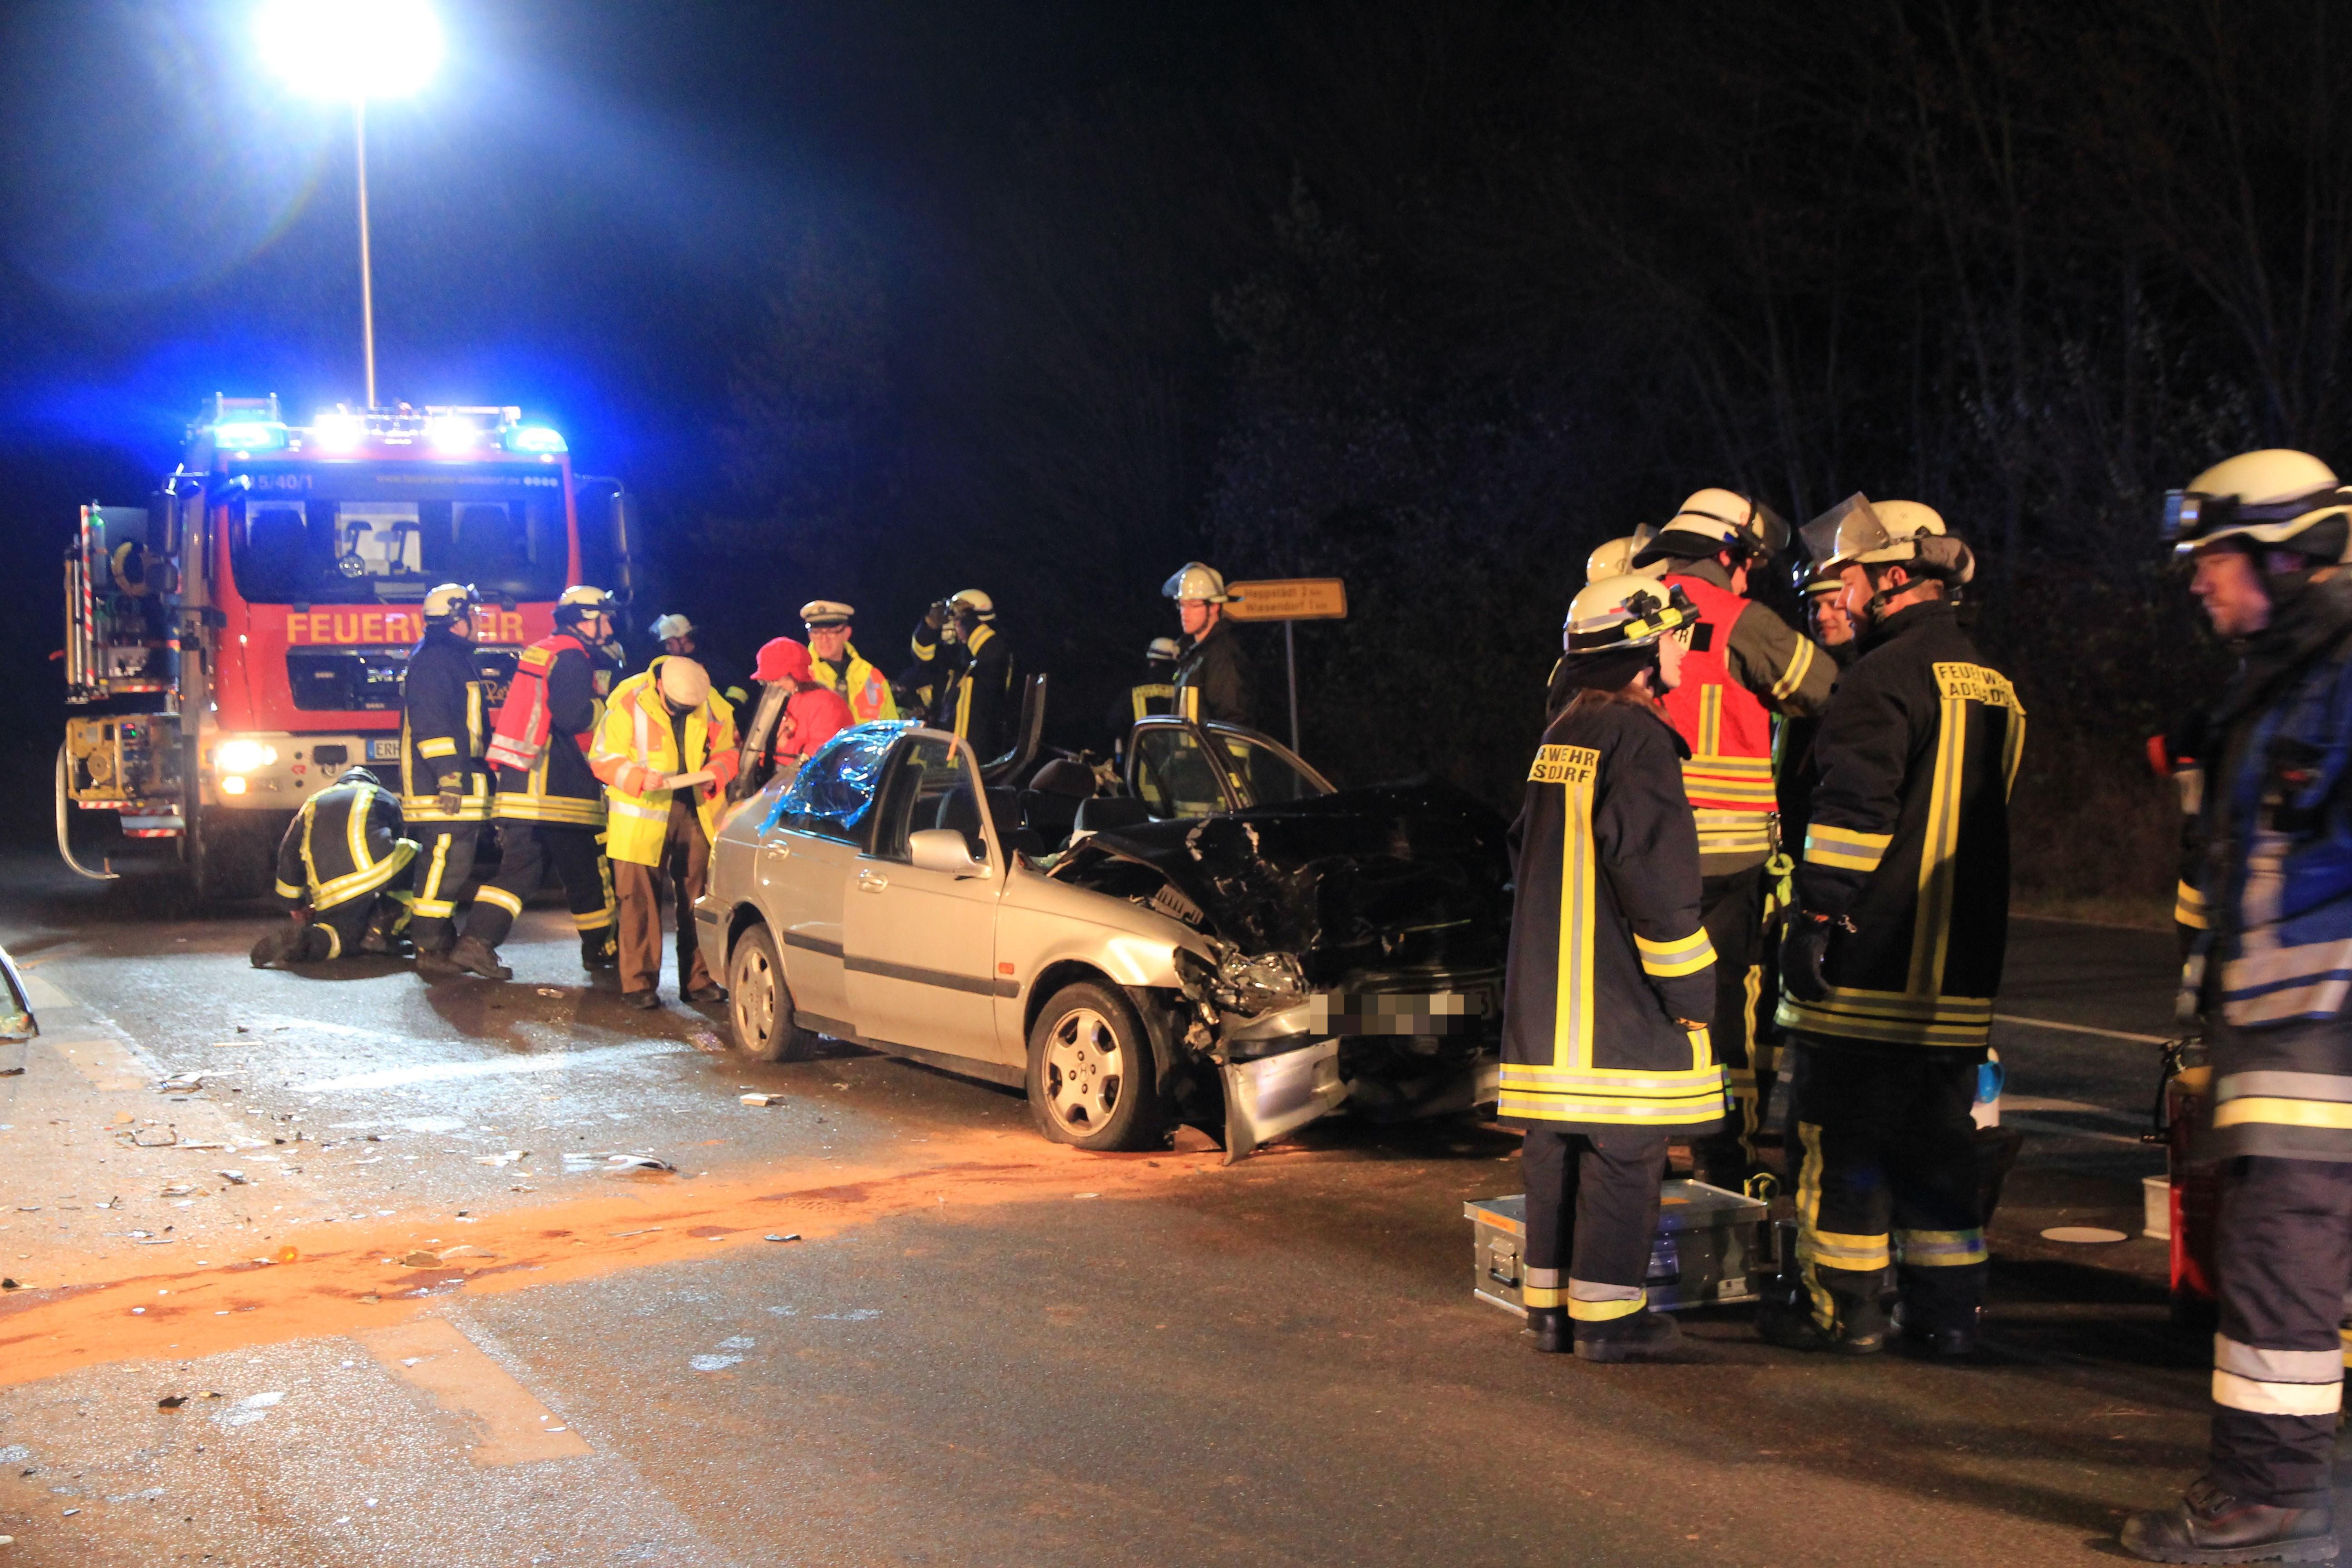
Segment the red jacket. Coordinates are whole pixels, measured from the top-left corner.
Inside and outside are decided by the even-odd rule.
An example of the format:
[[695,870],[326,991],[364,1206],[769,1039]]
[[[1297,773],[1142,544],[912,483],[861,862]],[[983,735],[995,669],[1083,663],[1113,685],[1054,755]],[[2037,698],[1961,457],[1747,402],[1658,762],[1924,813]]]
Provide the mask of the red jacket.
[[850,727],[855,722],[846,700],[835,690],[813,685],[793,693],[787,699],[772,752],[773,760],[805,759],[843,729]]

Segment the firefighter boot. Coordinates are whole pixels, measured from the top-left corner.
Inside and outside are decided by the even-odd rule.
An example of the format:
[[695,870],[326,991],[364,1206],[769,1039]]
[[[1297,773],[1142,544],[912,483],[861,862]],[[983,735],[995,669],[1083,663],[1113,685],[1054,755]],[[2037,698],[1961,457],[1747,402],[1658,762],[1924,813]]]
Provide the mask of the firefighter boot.
[[2201,1478],[2189,1486],[2181,1502],[2169,1510],[2132,1514],[2120,1532],[2120,1545],[2142,1560],[2173,1563],[2229,1563],[2269,1561],[2332,1562],[2338,1552],[2330,1508],[2288,1509],[2246,1502],[2231,1495],[2210,1479]]
[[306,931],[302,925],[289,922],[274,928],[257,940],[248,953],[253,967],[265,968],[285,963],[299,956]]
[[447,962],[454,969],[486,978],[505,981],[512,978],[512,971],[499,963],[495,952],[479,937],[467,935],[461,937],[447,957]]
[[1572,1336],[1567,1311],[1559,1308],[1536,1308],[1528,1311],[1528,1327],[1535,1338],[1535,1349],[1543,1353],[1562,1353],[1572,1350]]
[[618,968],[618,952],[615,928],[607,926],[580,932],[582,966],[588,971],[614,970]]
[[1803,1297],[1792,1301],[1769,1299],[1759,1302],[1756,1321],[1759,1337],[1781,1348],[1850,1356],[1878,1354],[1887,1342],[1884,1331],[1850,1332],[1843,1329],[1824,1329],[1816,1320]]
[[1579,1358],[1600,1363],[1612,1363],[1667,1359],[1678,1348],[1681,1335],[1678,1323],[1670,1315],[1645,1307],[1642,1310],[1603,1322],[1579,1325],[1574,1342],[1574,1352]]
[[1906,1353],[1935,1361],[1966,1361],[1975,1358],[1979,1349],[1978,1312],[1972,1312],[1966,1322],[1935,1323],[1906,1302],[1896,1306],[1893,1321]]

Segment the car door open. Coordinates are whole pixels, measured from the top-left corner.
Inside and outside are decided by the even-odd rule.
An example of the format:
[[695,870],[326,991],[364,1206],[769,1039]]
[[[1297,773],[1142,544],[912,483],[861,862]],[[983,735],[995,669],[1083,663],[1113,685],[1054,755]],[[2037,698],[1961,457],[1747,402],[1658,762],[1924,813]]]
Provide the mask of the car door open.
[[987,823],[988,800],[968,746],[937,731],[919,731],[904,740],[889,765],[870,847],[856,858],[845,910],[845,977],[852,1018],[860,1037],[906,1047],[1003,1065],[1023,1060],[1023,1043],[998,1041],[992,1002],[1001,984],[994,971],[994,922],[1007,872],[1006,853]]
[[855,1032],[844,967],[846,889],[872,826],[872,804],[895,733],[862,730],[846,733],[809,760],[774,805],[758,851],[757,877],[802,1026],[822,1032]]

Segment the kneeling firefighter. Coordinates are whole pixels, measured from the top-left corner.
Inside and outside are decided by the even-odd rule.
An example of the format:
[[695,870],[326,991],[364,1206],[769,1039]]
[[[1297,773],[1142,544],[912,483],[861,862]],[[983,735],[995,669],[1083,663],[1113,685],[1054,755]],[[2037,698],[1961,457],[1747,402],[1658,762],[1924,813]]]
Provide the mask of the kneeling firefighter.
[[1709,1042],[1715,955],[1702,923],[1698,837],[1679,767],[1687,752],[1658,702],[1678,679],[1697,610],[1686,595],[1643,575],[1596,582],[1575,597],[1565,629],[1566,668],[1578,689],[1544,731],[1513,834],[1517,899],[1507,958],[1500,1116],[1525,1128],[1527,1306],[1538,1349],[1612,1362],[1657,1356],[1679,1338],[1674,1320],[1648,1307],[1644,1289],[1670,1138],[1716,1130],[1726,1115],[1726,1078]]
[[1781,951],[1783,994],[1775,1015],[1795,1047],[1791,1115],[1798,1141],[1799,1300],[1766,1301],[1757,1321],[1765,1339],[1790,1348],[1863,1355],[1884,1350],[1890,1327],[1880,1295],[1890,1260],[1896,1262],[1903,1337],[1925,1354],[1953,1359],[1974,1354],[1988,1266],[1972,1109],[2003,966],[2009,889],[2008,798],[2021,752],[2026,718],[2009,679],[1985,664],[1955,616],[1955,595],[1973,574],[1973,557],[1928,507],[1890,501],[1884,514],[1858,494],[1806,529],[1808,547],[1839,579],[1864,651],[1841,677],[1812,747],[1818,776]]
[[2337,1327],[2352,1277],[2352,1004],[2343,977],[2352,934],[2352,893],[2344,848],[2352,832],[2352,489],[2314,456],[2273,449],[2241,455],[2207,470],[2168,499],[2165,534],[2178,553],[2194,558],[2193,591],[2216,634],[2242,651],[2243,662],[2210,715],[2198,861],[2188,908],[2204,917],[2184,978],[2205,1023],[2213,1088],[2210,1123],[2198,1128],[2190,1157],[2219,1165],[2213,1264],[2219,1312],[2210,1388],[2214,1405],[2208,1467],[2172,1510],[2134,1515],[2120,1535],[2126,1551],[2160,1563],[2334,1560],[2331,1479],[2345,1370]]
[[551,866],[563,887],[586,970],[609,970],[617,967],[616,903],[604,848],[606,813],[603,787],[585,757],[614,672],[601,647],[612,637],[613,597],[603,589],[577,584],[563,591],[553,612],[555,632],[524,648],[486,754],[497,776],[494,818],[500,824],[504,855],[498,875],[480,889],[458,949],[446,963],[499,979],[509,976],[494,953]]
[[306,800],[281,840],[278,855],[275,893],[289,905],[298,923],[276,929],[257,941],[248,956],[256,968],[288,962],[317,962],[367,953],[393,953],[410,919],[410,879],[418,845],[405,837],[398,801],[369,770],[355,765],[341,773],[332,786]]

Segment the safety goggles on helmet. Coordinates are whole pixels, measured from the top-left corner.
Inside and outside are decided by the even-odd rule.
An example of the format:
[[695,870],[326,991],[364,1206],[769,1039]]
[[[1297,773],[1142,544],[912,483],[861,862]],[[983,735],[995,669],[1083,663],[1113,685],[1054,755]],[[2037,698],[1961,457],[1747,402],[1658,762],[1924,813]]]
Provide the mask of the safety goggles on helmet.
[[1693,601],[1679,585],[1666,584],[1644,576],[1629,574],[1592,584],[1576,596],[1563,627],[1563,650],[1570,655],[1595,653],[1647,646],[1672,632],[1698,623],[1699,615]]
[[449,620],[477,609],[481,602],[476,588],[471,584],[443,584],[427,592],[422,603],[422,613],[427,620]]
[[2304,495],[2269,502],[2247,502],[2235,496],[2203,494],[2188,489],[2167,491],[2159,529],[2160,538],[2181,554],[2226,538],[2240,538],[2251,544],[2283,544],[2326,515],[2340,515],[2352,500],[2352,487],[2328,486]]

